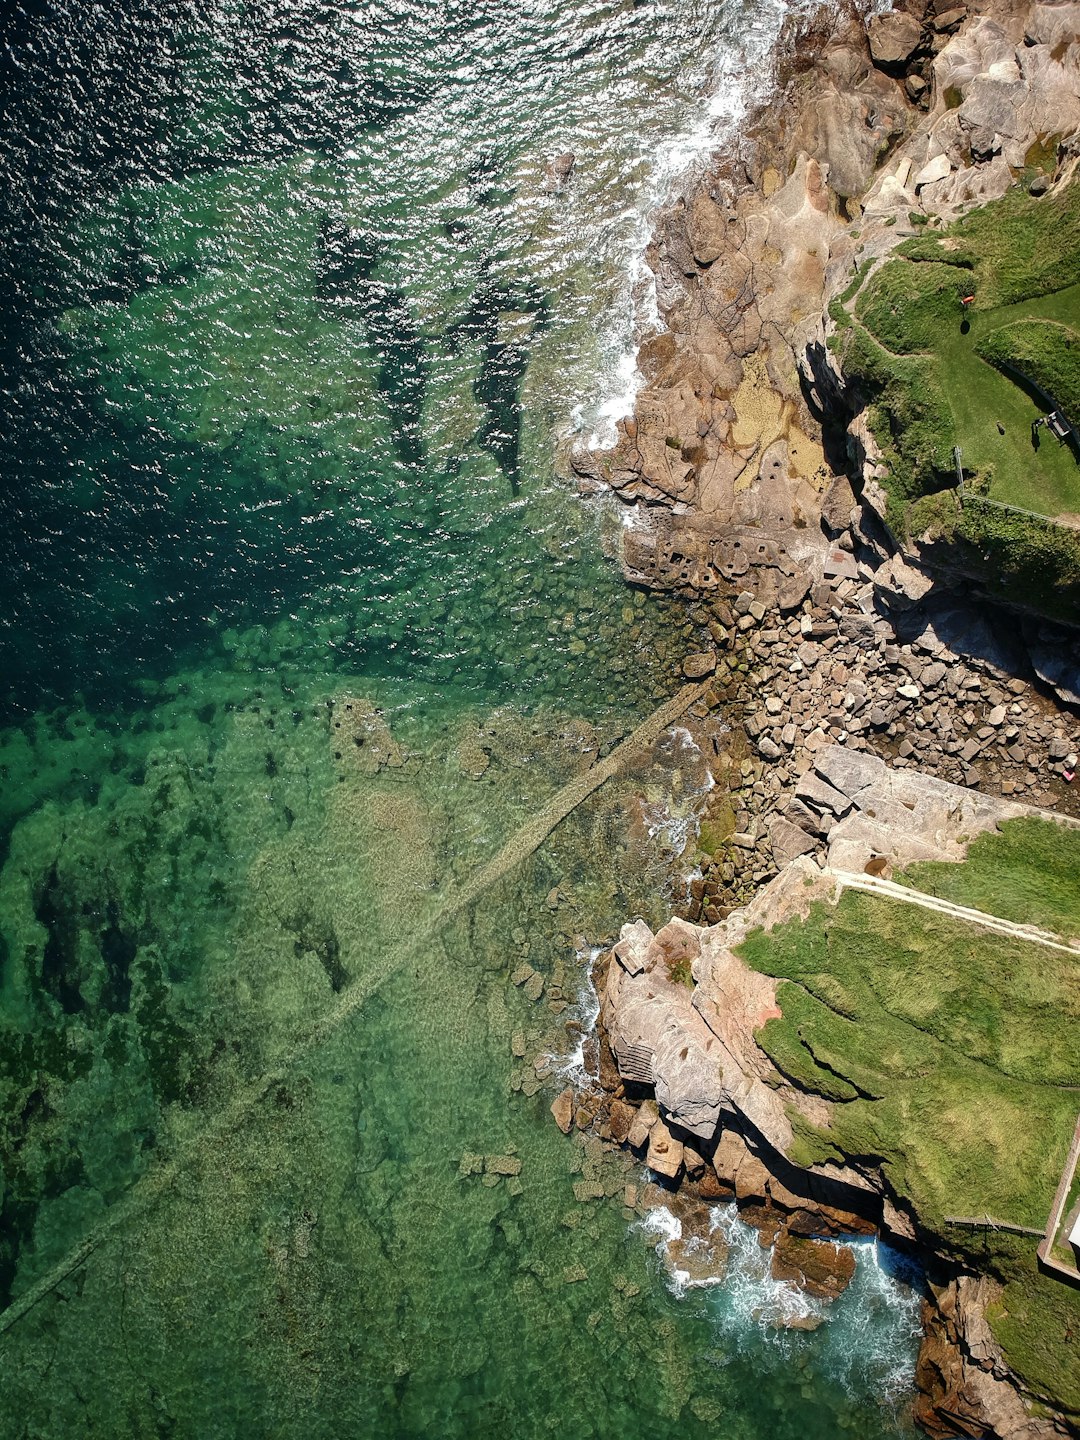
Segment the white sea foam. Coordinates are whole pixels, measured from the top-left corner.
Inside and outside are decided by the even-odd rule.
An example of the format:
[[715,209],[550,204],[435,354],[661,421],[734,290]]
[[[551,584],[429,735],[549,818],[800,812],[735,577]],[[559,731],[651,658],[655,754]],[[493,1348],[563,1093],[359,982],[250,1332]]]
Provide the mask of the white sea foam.
[[577,1001],[566,1014],[566,1018],[576,1021],[580,1027],[580,1034],[572,1051],[561,1057],[551,1056],[554,1076],[580,1088],[588,1088],[596,1082],[586,1069],[584,1051],[586,1040],[594,1034],[600,1011],[600,1001],[592,981],[592,967],[601,952],[601,947],[589,947],[575,952],[582,968]]
[[[650,1209],[637,1224],[639,1231],[654,1243],[657,1254],[662,1263],[668,1289],[679,1300],[692,1290],[710,1289],[725,1283],[725,1272],[721,1267],[711,1273],[700,1261],[712,1259],[709,1240],[699,1235],[691,1235],[683,1246],[683,1223],[666,1205],[660,1204]],[[696,1260],[694,1273],[677,1263],[684,1256],[692,1256]],[[679,1242],[678,1256],[673,1248]]]
[[805,0],[793,4],[772,0],[732,19],[739,35],[687,77],[687,89],[693,81],[705,93],[684,130],[655,145],[637,161],[647,171],[634,208],[627,213],[625,279],[609,310],[606,327],[607,359],[593,403],[578,405],[572,415],[574,433],[587,432],[588,448],[603,448],[616,442],[616,421],[630,414],[644,379],[636,363],[641,340],[659,331],[661,323],[655,283],[645,255],[661,209],[687,190],[713,154],[735,139],[738,129],[754,105],[764,99],[771,80],[770,58],[787,15],[804,7]]
[[775,1279],[770,1273],[772,1250],[761,1247],[756,1230],[740,1221],[735,1205],[715,1206],[711,1212],[711,1224],[721,1233],[729,1248],[729,1267],[723,1307],[725,1325],[733,1325],[742,1336],[752,1328],[777,1343],[787,1334],[789,1327],[824,1320],[826,1313],[826,1305],[785,1281]]
[[693,1282],[669,1252],[673,1242],[682,1240],[682,1223],[663,1203],[652,1209],[634,1226],[657,1251],[665,1284],[675,1299],[684,1300],[691,1289],[708,1289],[708,1311],[727,1352],[752,1354],[762,1342],[793,1359],[800,1354],[819,1371],[853,1395],[873,1393],[887,1406],[903,1402],[910,1394],[914,1360],[920,1333],[919,1271],[877,1240],[853,1239],[847,1242],[856,1255],[856,1273],[848,1289],[832,1303],[812,1297],[771,1274],[772,1248],[762,1248],[756,1230],[740,1221],[735,1204],[713,1206],[710,1215],[711,1230],[723,1240],[727,1253],[724,1270],[712,1277],[698,1275]]

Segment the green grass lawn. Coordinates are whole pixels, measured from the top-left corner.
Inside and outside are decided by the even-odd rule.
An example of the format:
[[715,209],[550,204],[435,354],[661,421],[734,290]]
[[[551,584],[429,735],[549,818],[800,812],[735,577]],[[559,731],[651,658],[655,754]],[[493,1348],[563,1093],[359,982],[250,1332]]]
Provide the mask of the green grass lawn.
[[[993,1325],[1010,1361],[1034,1385],[1080,1413],[1080,1377],[1070,1336],[1080,1333],[1080,1293],[1038,1273],[1034,1237],[1027,1243],[945,1227],[945,1216],[982,1214],[1042,1229],[1047,1220],[1080,1106],[1080,963],[1062,952],[992,934],[958,921],[881,897],[846,892],[836,906],[816,905],[808,918],[749,935],[740,952],[755,969],[779,978],[778,1001],[783,1014],[760,1030],[758,1040],[783,1075],[831,1102],[828,1127],[813,1126],[792,1112],[796,1136],[791,1157],[804,1164],[854,1155],[878,1164],[896,1193],[907,1200],[943,1247],[998,1276],[1007,1289]],[[984,910],[1067,932],[1080,928],[1080,835],[1043,822],[1017,821],[973,843],[967,864],[914,866],[905,879],[917,887]]]
[[[1033,818],[1020,818],[1003,823],[999,833],[984,833],[970,843],[965,863],[923,862],[910,866],[897,880],[926,893],[1020,923],[1036,925],[1069,938],[1080,938],[1080,830]],[[1080,956],[1076,965],[1076,983],[1080,986]]]
[[[1011,379],[1032,382],[1036,388],[1034,399],[1051,400],[1069,416],[1080,415],[1080,335],[1074,325],[1058,319],[1025,317],[1010,320],[982,337],[976,345],[977,354]],[[1064,303],[1054,307],[1059,314],[1067,308]],[[1062,292],[1060,299],[1064,300],[1070,292]]]
[[[1080,284],[1012,305],[963,309],[959,297],[974,288],[977,303],[980,285],[971,271],[949,264],[898,258],[884,265],[857,301],[857,320],[892,356],[929,359],[944,402],[937,418],[934,463],[921,465],[924,478],[935,468],[943,485],[950,481],[951,446],[960,444],[966,473],[992,474],[989,497],[1049,516],[1080,512],[1080,465],[1073,450],[1041,431],[1038,448],[1031,443],[1031,423],[1046,411],[1046,405],[979,353],[991,336],[1022,321],[1049,321],[1072,327],[1080,326]],[[912,440],[904,436],[903,416],[894,410],[889,414],[890,436],[902,454],[913,449]],[[1052,366],[1039,377],[1053,384],[1056,372]],[[1053,391],[1073,391],[1064,377]],[[938,488],[931,483],[917,488]]]
[[741,953],[754,968],[784,979],[777,998],[784,1015],[762,1029],[760,1043],[784,1074],[835,1103],[828,1131],[801,1130],[799,1160],[824,1159],[843,1153],[878,1157],[898,1193],[908,1196],[929,1228],[939,1229],[946,1214],[990,1214],[1025,1225],[1044,1226],[1080,1104],[1080,1024],[1080,995],[1075,960],[1045,947],[1015,941],[897,901],[847,892],[836,907],[819,907],[810,919],[749,937]]
[[[1047,409],[1041,399],[997,368],[979,349],[995,352],[987,342],[1021,322],[1030,323],[1036,318],[1070,326],[1080,324],[1080,284],[1030,302],[972,314],[969,334],[961,333],[958,321],[939,346],[944,384],[966,470],[992,472],[990,498],[1052,517],[1059,514],[1080,512],[1080,464],[1074,451],[1040,428],[1038,448],[1032,444],[1031,426]],[[1066,403],[1073,390],[1052,366],[1032,377],[1052,386],[1059,403]]]

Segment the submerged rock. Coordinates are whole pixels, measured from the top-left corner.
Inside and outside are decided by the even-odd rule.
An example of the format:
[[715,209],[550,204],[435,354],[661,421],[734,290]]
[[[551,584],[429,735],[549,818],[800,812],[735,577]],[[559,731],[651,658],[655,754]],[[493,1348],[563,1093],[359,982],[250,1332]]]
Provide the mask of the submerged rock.
[[572,176],[576,163],[576,157],[574,151],[567,151],[559,153],[546,163],[545,170],[545,188],[551,190],[563,188]]
[[670,1270],[677,1272],[693,1287],[719,1283],[726,1273],[729,1255],[729,1247],[720,1232],[704,1227],[698,1230],[691,1229],[684,1220],[682,1233],[666,1246],[665,1262]]
[[785,1228],[780,1232],[775,1243],[770,1267],[773,1278],[794,1284],[807,1293],[823,1299],[834,1299],[846,1289],[855,1273],[856,1259],[851,1247],[798,1235]]
[[489,1155],[484,1158],[484,1168],[486,1174],[502,1177],[518,1176],[522,1168],[522,1161],[518,1156],[510,1155]]

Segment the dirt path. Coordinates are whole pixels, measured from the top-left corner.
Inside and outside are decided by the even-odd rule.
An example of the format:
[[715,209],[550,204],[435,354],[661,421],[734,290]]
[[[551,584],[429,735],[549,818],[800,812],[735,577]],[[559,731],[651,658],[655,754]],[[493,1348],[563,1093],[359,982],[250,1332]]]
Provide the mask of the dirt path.
[[1032,925],[1018,923],[924,893],[882,878],[854,872],[830,871],[837,884],[837,896],[846,889],[878,895],[939,913],[1020,940],[1045,946],[1080,958],[1080,944],[1069,943],[1064,937]]
[[238,1127],[270,1088],[284,1079],[293,1066],[334,1032],[462,911],[474,904],[486,890],[532,855],[567,816],[642,750],[647,749],[704,694],[709,682],[684,685],[673,697],[655,710],[605,757],[566,784],[508,839],[500,851],[430,913],[428,918],[419,917],[405,941],[372,957],[372,963],[269,1070],[244,1087],[219,1113],[208,1117],[199,1134],[133,1184],[128,1193],[113,1204],[103,1221],[65,1258],[0,1314],[0,1335],[5,1332],[75,1270],[123,1224],[131,1222],[144,1212],[214,1145]]

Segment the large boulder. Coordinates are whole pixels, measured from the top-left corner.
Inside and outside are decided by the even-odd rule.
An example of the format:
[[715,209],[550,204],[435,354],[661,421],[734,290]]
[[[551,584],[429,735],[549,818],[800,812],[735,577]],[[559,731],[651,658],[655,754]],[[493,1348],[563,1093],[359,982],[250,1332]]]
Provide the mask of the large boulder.
[[689,1133],[711,1140],[719,1121],[723,1096],[722,1046],[693,1006],[692,968],[700,953],[702,931],[676,918],[654,935],[643,922],[625,926],[614,951],[602,1000],[603,1020],[622,1080],[652,1087],[667,1119]]
[[902,65],[919,46],[922,36],[922,28],[915,18],[902,12],[893,12],[872,16],[867,27],[871,55],[878,66],[893,67]]
[[1061,700],[1070,705],[1080,706],[1080,664],[1075,649],[1063,644],[1059,646],[1036,639],[1030,646],[1031,660],[1037,674],[1042,681],[1054,689]]
[[1025,39],[1028,44],[1052,47],[1075,45],[1080,39],[1080,5],[1073,4],[1036,4],[1031,7],[1025,25]]
[[781,816],[775,816],[770,819],[768,829],[769,841],[775,865],[782,868],[799,856],[811,853],[817,848],[817,839],[804,829]]
[[1015,50],[1003,27],[995,21],[985,17],[979,17],[951,41],[934,60],[935,92],[940,95],[955,91],[963,93],[975,77],[989,73],[992,66],[1015,63]]
[[948,177],[952,170],[952,163],[947,153],[941,153],[928,160],[915,175],[913,183],[916,192],[924,186],[935,183]]
[[552,1115],[563,1134],[569,1134],[573,1124],[573,1112],[574,1092],[572,1087],[567,1087],[555,1098],[550,1107]]
[[646,1158],[646,1162],[650,1169],[670,1179],[675,1179],[679,1174],[683,1165],[683,1144],[674,1135],[662,1119],[658,1119],[649,1131],[649,1145]]
[[822,521],[829,534],[834,537],[849,527],[856,502],[848,476],[840,474],[832,481],[822,501],[821,513]]
[[712,1158],[712,1165],[718,1181],[727,1190],[734,1192],[738,1171],[748,1153],[744,1138],[738,1130],[726,1127],[722,1132]]
[[960,124],[973,136],[978,133],[993,136],[1015,137],[1022,130],[1021,109],[1027,98],[1027,88],[1015,63],[1004,62],[994,66],[990,73],[976,77],[969,87],[959,111]]

